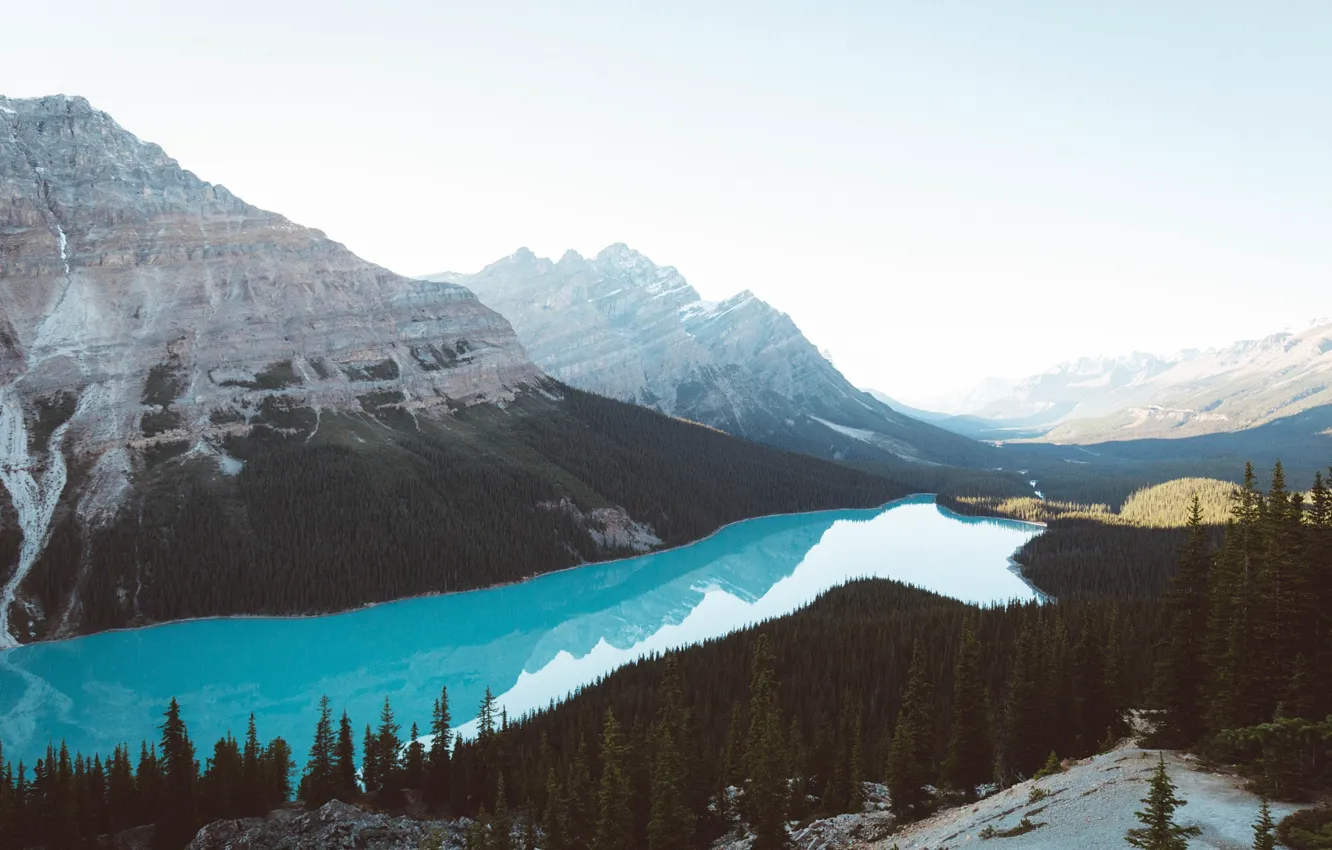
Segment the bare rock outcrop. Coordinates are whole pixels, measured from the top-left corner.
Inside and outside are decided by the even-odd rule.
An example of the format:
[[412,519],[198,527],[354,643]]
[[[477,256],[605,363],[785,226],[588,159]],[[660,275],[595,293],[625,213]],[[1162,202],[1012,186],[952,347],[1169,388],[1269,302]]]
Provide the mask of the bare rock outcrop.
[[187,850],[414,850],[427,845],[438,850],[455,850],[462,847],[466,821],[429,821],[369,812],[339,801],[331,801],[316,811],[297,814],[289,810],[275,812],[267,818],[218,821],[203,827],[187,846]]
[[503,401],[542,376],[523,351],[509,323],[460,285],[407,279],[361,259],[322,234],[252,205],[183,169],[158,146],[143,142],[80,97],[0,98],[0,520],[13,515],[23,542],[13,562],[0,563],[0,648],[28,635],[12,623],[42,618],[22,584],[48,541],[57,511],[74,511],[87,528],[113,514],[133,488],[145,456],[166,446],[212,452],[220,440],[246,430],[256,410],[298,406],[320,410],[358,410],[367,393],[390,393],[396,406],[414,415],[445,416],[450,406]]

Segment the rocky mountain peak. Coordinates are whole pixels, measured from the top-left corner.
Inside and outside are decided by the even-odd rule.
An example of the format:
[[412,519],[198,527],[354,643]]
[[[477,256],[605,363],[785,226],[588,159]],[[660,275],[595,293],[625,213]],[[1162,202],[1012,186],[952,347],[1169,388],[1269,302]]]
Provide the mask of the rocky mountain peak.
[[82,98],[0,99],[0,481],[0,514],[13,510],[25,541],[17,567],[0,590],[0,645],[12,640],[7,621],[19,586],[44,546],[54,514],[69,500],[89,529],[116,509],[144,471],[147,454],[188,451],[219,456],[226,437],[246,432],[261,408],[289,405],[358,412],[372,392],[417,415],[446,416],[449,405],[501,400],[541,378],[506,321],[457,284],[409,280],[362,260],[323,234],[251,205],[184,169],[158,146],[142,142]]

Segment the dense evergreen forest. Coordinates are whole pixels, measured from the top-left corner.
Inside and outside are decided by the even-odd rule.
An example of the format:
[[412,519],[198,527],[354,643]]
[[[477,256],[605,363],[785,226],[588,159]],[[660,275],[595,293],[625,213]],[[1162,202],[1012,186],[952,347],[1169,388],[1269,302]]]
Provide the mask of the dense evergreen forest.
[[91,542],[91,569],[79,569],[86,550],[72,519],[58,526],[34,576],[47,611],[57,611],[76,582],[83,582],[78,623],[87,632],[139,622],[242,613],[322,612],[424,593],[454,591],[509,582],[584,562],[632,554],[617,543],[599,509],[620,506],[669,546],[695,540],[730,522],[763,514],[878,505],[912,492],[901,482],[802,455],[785,453],[608,399],[561,387],[561,402],[532,393],[504,410],[492,405],[460,409],[442,422],[414,418],[389,400],[371,399],[364,417],[320,415],[308,410],[264,410],[247,436],[231,439],[226,449],[246,464],[234,478],[219,474],[213,458],[180,458],[157,466],[145,494],[121,513],[119,521]]
[[[1145,707],[1154,745],[1185,746],[1241,766],[1265,794],[1302,799],[1332,785],[1332,511],[1332,498],[1319,478],[1308,497],[1287,491],[1280,465],[1262,492],[1251,469],[1234,493],[1219,545],[1206,524],[1201,500],[1194,500],[1165,594],[1090,594],[1086,597],[981,609],[881,579],[851,582],[788,617],[620,669],[559,705],[523,718],[506,718],[487,694],[474,739],[453,737],[447,691],[432,716],[405,730],[387,701],[379,718],[349,718],[324,703],[297,793],[311,807],[334,797],[391,809],[412,800],[440,814],[473,816],[472,848],[503,850],[541,834],[543,850],[699,847],[743,818],[762,848],[783,847],[787,822],[859,808],[863,781],[882,780],[902,821],[1036,773],[1054,758],[1086,756],[1126,734],[1128,709]],[[167,710],[160,743],[141,746],[138,770],[130,777],[128,747],[103,760],[52,749],[34,771],[9,764],[0,779],[0,850],[43,841],[62,848],[126,823],[159,819],[159,847],[179,847],[190,830],[207,819],[256,811],[285,798],[290,749],[280,740],[261,747],[252,725],[242,745],[229,736],[199,760],[174,705]]]

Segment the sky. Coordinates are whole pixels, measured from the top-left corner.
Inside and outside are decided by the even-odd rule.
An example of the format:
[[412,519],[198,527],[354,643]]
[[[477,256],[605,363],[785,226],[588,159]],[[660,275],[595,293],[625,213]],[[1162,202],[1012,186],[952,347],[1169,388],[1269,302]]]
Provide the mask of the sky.
[[790,316],[851,380],[911,403],[929,404],[992,375],[1019,377],[1079,356],[1204,347],[1260,337],[1332,312],[1332,2],[1072,2],[677,2],[667,3],[231,0],[226,3],[66,0],[58,4],[14,3],[5,8],[0,94],[82,94],[139,137],[162,145],[181,165],[255,203],[325,232],[364,257],[404,274],[476,270],[522,246],[551,257],[623,242],[681,271],[707,299],[749,289]]

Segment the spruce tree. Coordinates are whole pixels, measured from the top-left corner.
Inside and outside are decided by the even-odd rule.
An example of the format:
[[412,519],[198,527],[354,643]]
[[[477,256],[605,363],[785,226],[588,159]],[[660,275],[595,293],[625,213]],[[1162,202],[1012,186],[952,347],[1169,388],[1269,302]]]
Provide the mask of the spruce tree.
[[857,711],[851,724],[852,728],[848,769],[848,778],[847,809],[849,813],[859,813],[863,811],[865,804],[864,782],[865,776],[861,721],[859,711]]
[[307,808],[317,809],[333,798],[337,792],[337,780],[334,770],[334,753],[336,741],[332,725],[332,717],[329,698],[325,694],[320,701],[319,714],[305,774],[300,783],[300,796]]
[[367,724],[364,733],[362,747],[362,779],[366,793],[380,790],[382,773],[378,751],[378,742],[369,724]]
[[934,782],[933,757],[933,711],[930,686],[926,677],[923,655],[918,640],[914,648],[906,687],[896,721],[885,770],[885,781],[888,787],[891,811],[898,820],[913,820],[921,818],[929,812],[931,799],[926,787]]
[[783,752],[783,732],[777,701],[777,687],[773,658],[766,635],[761,634],[755,644],[750,683],[749,726],[746,742],[745,762],[748,781],[742,798],[743,812],[754,835],[753,850],[777,850],[788,845],[786,815],[789,793],[785,756]]
[[381,711],[380,724],[375,736],[376,767],[379,773],[379,788],[382,804],[395,805],[399,802],[402,783],[400,726],[396,721],[389,699],[386,697]]
[[197,788],[198,770],[194,748],[181,715],[177,701],[173,698],[169,704],[161,730],[161,773],[159,799],[154,832],[154,847],[175,849],[188,842],[199,825]]
[[612,712],[608,711],[604,725],[601,747],[602,775],[597,796],[598,812],[592,846],[593,850],[633,850],[633,818],[630,806],[631,791],[626,762],[626,748],[621,729]]
[[1267,799],[1263,798],[1261,802],[1259,817],[1252,827],[1254,833],[1253,850],[1276,850],[1275,824],[1271,816],[1270,805]]
[[955,667],[951,725],[944,775],[950,786],[971,796],[977,786],[990,780],[993,774],[993,755],[994,747],[987,707],[987,693],[980,675],[979,644],[969,623],[964,627]]
[[428,772],[424,797],[427,802],[433,806],[441,806],[449,799],[450,775],[450,749],[452,742],[451,717],[449,708],[447,687],[442,687],[440,697],[434,702],[431,725],[432,740],[428,755]]
[[265,799],[267,808],[275,808],[287,802],[291,796],[291,775],[294,768],[293,753],[288,743],[282,737],[274,737],[265,749],[264,761],[265,785]]
[[1174,822],[1174,812],[1187,802],[1176,795],[1176,787],[1169,778],[1163,756],[1161,754],[1150,784],[1148,796],[1142,799],[1147,808],[1134,814],[1144,826],[1130,830],[1126,835],[1126,840],[1129,844],[1142,850],[1187,850],[1188,838],[1201,834],[1198,827],[1181,827]]
[[263,749],[258,736],[255,715],[251,713],[248,718],[246,738],[242,754],[241,775],[241,816],[262,816],[267,810],[263,793]]
[[1152,703],[1155,726],[1152,738],[1156,745],[1177,748],[1189,746],[1198,741],[1204,733],[1205,648],[1207,641],[1208,616],[1207,603],[1211,553],[1199,498],[1196,494],[1192,498],[1187,526],[1188,538],[1178,560],[1178,567],[1165,601],[1169,630],[1155,674]]
[[405,788],[419,789],[423,788],[426,771],[426,749],[419,739],[418,725],[414,722],[411,727],[410,738],[406,750],[403,767],[403,784]]
[[1075,698],[1078,732],[1074,754],[1083,758],[1097,751],[1102,741],[1114,738],[1117,720],[1106,683],[1105,661],[1098,635],[1089,610],[1084,612],[1081,634],[1073,652],[1072,688]]
[[652,731],[652,762],[650,772],[650,806],[647,834],[648,850],[672,850],[686,847],[692,843],[696,819],[689,806],[687,782],[688,776],[682,749],[688,743],[682,738],[685,726],[675,660],[669,657],[661,689],[662,707]]
[[550,766],[546,781],[546,805],[543,811],[541,825],[548,846],[547,850],[571,850],[572,846],[569,841],[569,827],[570,815],[567,795],[554,766]]
[[1048,751],[1045,735],[1043,690],[1040,673],[1041,655],[1034,627],[1029,623],[1024,625],[1015,649],[1004,712],[1003,738],[999,753],[999,775],[1006,785],[1032,775],[1042,764]]
[[357,781],[352,724],[345,709],[340,716],[338,733],[333,755],[333,768],[336,792],[335,796],[345,802],[357,797]]

